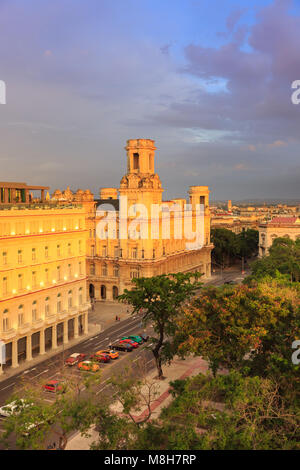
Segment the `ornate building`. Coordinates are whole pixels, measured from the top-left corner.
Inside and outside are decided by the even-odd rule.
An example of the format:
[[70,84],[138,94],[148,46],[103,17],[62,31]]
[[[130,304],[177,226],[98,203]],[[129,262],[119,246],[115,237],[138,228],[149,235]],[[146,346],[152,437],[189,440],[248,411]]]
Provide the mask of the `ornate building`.
[[275,217],[270,221],[259,225],[259,257],[262,257],[268,254],[268,250],[272,245],[274,240],[280,237],[289,238],[295,240],[300,238],[300,217],[291,217],[279,216]]
[[[115,188],[103,188],[100,192],[100,199],[96,200],[95,216],[92,221],[94,226],[90,228],[90,236],[87,249],[87,269],[90,295],[98,300],[113,300],[127,288],[131,288],[131,280],[135,277],[146,277],[166,273],[200,271],[208,278],[211,274],[211,251],[213,247],[210,240],[209,190],[207,186],[191,186],[189,192],[189,202],[193,209],[191,217],[195,228],[196,204],[202,204],[204,208],[203,237],[203,247],[195,249],[187,249],[188,241],[184,234],[184,220],[180,216],[186,203],[186,199],[177,199],[162,202],[163,188],[159,177],[155,170],[155,145],[153,140],[145,139],[127,140],[127,172],[121,180],[119,189]],[[106,206],[106,215],[115,213],[116,219],[115,233],[107,239],[101,236],[99,225],[104,216],[99,210]],[[161,205],[162,209],[156,217],[158,236],[154,237],[151,231],[149,216],[154,205]],[[170,213],[170,235],[164,238],[163,231],[164,217]],[[125,225],[128,230],[129,237],[121,236]],[[124,211],[120,205],[122,200],[126,201],[127,207]],[[183,236],[179,236],[174,227],[181,228]],[[130,231],[133,226],[135,230],[131,237]],[[172,210],[175,204],[180,210]],[[134,220],[139,216],[139,224]]]
[[[4,202],[0,204],[0,339],[6,346],[6,363],[4,367],[18,367],[19,361],[26,359],[30,361],[34,355],[43,354],[49,349],[55,349],[58,345],[87,332],[88,326],[88,305],[86,291],[86,241],[87,237],[86,222],[86,210],[82,205],[51,202],[44,202],[44,187],[28,187],[24,184],[1,183],[1,187],[11,189],[11,191],[5,190]],[[28,189],[40,189],[42,193],[39,202],[29,202]],[[10,194],[16,196],[10,198]]]

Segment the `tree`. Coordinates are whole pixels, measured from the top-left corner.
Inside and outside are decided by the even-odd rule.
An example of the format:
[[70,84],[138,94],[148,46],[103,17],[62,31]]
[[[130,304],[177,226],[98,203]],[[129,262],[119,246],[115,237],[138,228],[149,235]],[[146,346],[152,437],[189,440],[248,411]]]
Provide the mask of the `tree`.
[[300,238],[295,241],[288,238],[281,237],[274,240],[272,246],[270,247],[268,255],[259,260],[258,260],[251,265],[252,274],[251,278],[260,279],[267,275],[274,277],[276,277],[278,272],[289,276],[290,280],[297,282],[300,280]]
[[163,410],[158,421],[146,426],[138,437],[139,448],[144,448],[145,442],[148,442],[148,449],[152,449],[153,442],[158,442],[159,449],[226,450],[299,449],[299,432],[300,418],[299,409],[295,410],[280,394],[278,384],[272,380],[258,377],[245,377],[235,370],[226,375],[221,375],[214,378],[200,374],[192,378],[171,383],[174,400],[168,407]]
[[224,265],[226,264],[230,264],[231,262],[239,251],[239,244],[236,235],[231,231],[227,229],[221,228],[216,228],[211,230],[211,240],[214,245],[214,249],[212,251],[212,256],[218,264]]
[[244,369],[251,374],[265,377],[272,376],[286,387],[295,387],[299,382],[299,366],[293,364],[291,360],[292,351],[291,346],[294,340],[300,338],[300,302],[299,287],[281,280],[270,279],[251,285],[244,285],[233,287],[225,286],[220,288],[212,287],[203,289],[199,296],[184,310],[184,314],[178,322],[178,328],[175,338],[176,347],[183,356],[192,352],[207,359],[214,376],[221,367],[229,369],[235,368],[240,371]]
[[239,248],[238,252],[240,256],[245,258],[249,258],[254,255],[257,254],[258,248],[259,237],[259,233],[257,230],[251,229],[246,229],[248,230],[244,230],[238,234],[237,233],[237,237]]
[[[132,314],[143,310],[143,322],[145,326],[151,324],[157,336],[150,339],[155,346],[151,349],[154,356],[158,373],[158,378],[163,380],[162,364],[170,362],[176,353],[173,343],[172,338],[177,328],[177,321],[182,308],[202,285],[198,280],[201,275],[200,273],[177,273],[173,274],[156,276],[149,278],[135,278],[132,281],[135,286],[132,290],[125,289],[124,293],[118,297],[119,301],[128,303],[133,306]],[[194,278],[194,282],[190,281]]]

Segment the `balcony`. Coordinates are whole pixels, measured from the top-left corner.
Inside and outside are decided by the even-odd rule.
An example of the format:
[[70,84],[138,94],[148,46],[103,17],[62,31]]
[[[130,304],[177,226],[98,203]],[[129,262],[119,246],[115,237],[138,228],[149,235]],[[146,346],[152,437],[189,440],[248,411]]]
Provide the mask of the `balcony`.
[[88,302],[84,303],[82,305],[78,306],[78,310],[81,312],[83,311],[87,311],[90,307],[91,309],[91,304]]
[[64,310],[62,311],[57,314],[57,318],[60,320],[63,320],[67,318],[69,313],[67,310]]
[[47,324],[51,324],[55,322],[57,318],[58,317],[54,314],[50,315],[45,317],[45,323]]
[[26,323],[24,324],[19,326],[18,329],[18,333],[21,334],[25,334],[29,332],[31,328],[31,324],[30,323]]
[[15,337],[16,335],[16,329],[12,328],[10,330],[4,331],[0,334],[0,338],[5,341],[9,340]]
[[44,323],[44,320],[42,318],[38,318],[40,319],[37,319],[32,322],[32,326],[34,329],[38,329],[42,327]]

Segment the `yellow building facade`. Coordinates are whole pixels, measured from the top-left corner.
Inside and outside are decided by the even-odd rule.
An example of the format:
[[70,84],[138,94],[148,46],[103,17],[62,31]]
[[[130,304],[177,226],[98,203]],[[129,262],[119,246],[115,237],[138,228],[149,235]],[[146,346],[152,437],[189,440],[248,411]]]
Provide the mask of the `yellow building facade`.
[[17,368],[21,359],[29,361],[37,354],[43,355],[47,350],[55,349],[62,343],[67,344],[71,339],[88,332],[88,309],[90,305],[87,301],[86,248],[87,233],[85,208],[78,205],[49,204],[45,203],[14,204],[0,204],[0,338],[6,349],[6,363],[2,368],[10,367]]

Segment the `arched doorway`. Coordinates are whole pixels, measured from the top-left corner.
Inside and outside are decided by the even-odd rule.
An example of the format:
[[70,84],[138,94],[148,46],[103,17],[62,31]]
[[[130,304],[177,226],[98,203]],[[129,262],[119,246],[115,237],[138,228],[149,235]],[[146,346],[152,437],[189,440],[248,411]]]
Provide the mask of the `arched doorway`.
[[92,300],[95,296],[95,288],[93,284],[89,284],[89,295]]
[[117,286],[113,286],[113,299],[116,300],[119,294],[118,293],[118,288]]
[[101,285],[100,291],[101,293],[101,299],[104,300],[106,299],[106,287],[105,285]]

